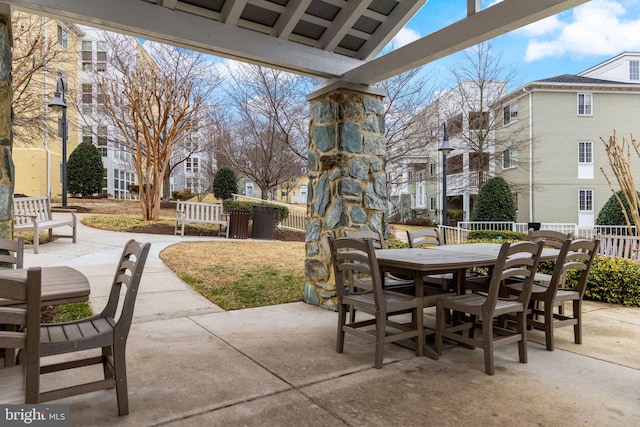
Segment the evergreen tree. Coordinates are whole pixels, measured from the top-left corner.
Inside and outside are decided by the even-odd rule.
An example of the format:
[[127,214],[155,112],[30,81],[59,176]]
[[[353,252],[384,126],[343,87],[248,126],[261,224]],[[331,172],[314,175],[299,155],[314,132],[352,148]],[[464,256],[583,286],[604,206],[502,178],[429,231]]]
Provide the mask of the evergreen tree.
[[67,187],[70,194],[78,194],[84,197],[100,192],[103,186],[104,168],[99,150],[91,143],[82,143],[70,154],[67,164]]
[[495,177],[488,180],[481,188],[472,213],[471,221],[516,221],[516,212],[514,198],[512,193],[508,185],[504,179],[500,177]]
[[233,170],[228,167],[222,167],[217,172],[214,178],[213,185],[213,192],[215,197],[221,200],[230,199],[234,193],[238,192],[237,178]]
[[[596,220],[596,224],[601,225],[609,225],[626,226],[627,224],[619,203],[614,194],[611,195],[611,196],[599,212]],[[616,195],[621,199],[629,219],[633,226],[633,218],[630,211],[630,208],[622,191],[618,191]]]

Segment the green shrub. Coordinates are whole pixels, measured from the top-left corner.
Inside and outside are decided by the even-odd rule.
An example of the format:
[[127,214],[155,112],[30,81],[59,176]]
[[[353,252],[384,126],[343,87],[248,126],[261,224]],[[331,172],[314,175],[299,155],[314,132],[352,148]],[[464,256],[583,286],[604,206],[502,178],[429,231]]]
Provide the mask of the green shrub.
[[479,191],[478,197],[472,212],[471,221],[516,221],[516,212],[514,198],[508,185],[504,179],[500,177],[495,177],[486,181]]
[[92,195],[101,191],[103,183],[104,168],[101,155],[97,147],[90,143],[83,142],[79,144],[73,152],[69,156],[67,164],[67,177],[68,191],[72,194],[78,194],[83,197]]
[[[597,256],[594,260],[589,275],[585,298],[590,300],[634,306],[640,306],[640,265],[628,259],[603,256]],[[568,272],[566,286],[574,288],[578,279],[578,271],[574,270]],[[552,274],[554,262],[549,261],[539,264],[538,271],[543,273]]]
[[250,219],[254,218],[253,217],[253,206],[266,206],[276,208],[275,215],[275,222],[278,223],[287,218],[289,214],[289,209],[285,206],[268,204],[269,203],[261,203],[238,201],[232,199],[223,200],[223,207],[225,212],[229,212],[229,210],[242,210],[250,212]]
[[416,226],[429,227],[434,225],[433,221],[429,218],[414,218],[405,222],[407,223],[405,224]]
[[389,249],[393,249],[408,248],[411,246],[407,243],[397,239],[388,239],[387,242],[387,246]]
[[230,167],[223,167],[219,169],[214,177],[213,186],[213,194],[217,199],[224,200],[232,198],[233,194],[238,192],[237,178],[235,173]]
[[175,200],[185,201],[190,199],[195,196],[189,188],[185,189],[182,192],[178,191],[173,191],[172,194],[172,198]]
[[[626,226],[627,224],[623,214],[623,212],[618,201],[614,195],[611,196],[599,212],[596,220],[596,224],[601,225],[611,225]],[[630,212],[630,208],[621,190],[617,194],[622,201],[628,215],[629,220],[633,224],[633,219]]]
[[510,231],[504,230],[499,231],[497,230],[474,230],[469,232],[468,236],[468,240],[470,243],[483,242],[490,242],[494,243],[498,242],[513,241],[511,242],[525,240],[527,235],[524,233]]

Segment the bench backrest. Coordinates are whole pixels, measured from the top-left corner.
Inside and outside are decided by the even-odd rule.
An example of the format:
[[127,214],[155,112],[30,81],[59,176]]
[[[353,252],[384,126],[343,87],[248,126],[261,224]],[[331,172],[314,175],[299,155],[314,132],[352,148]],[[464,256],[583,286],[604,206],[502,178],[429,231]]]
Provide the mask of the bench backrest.
[[632,260],[637,262],[640,261],[640,236],[627,236],[605,235],[600,235],[600,247],[599,254],[614,257],[620,257]]
[[214,204],[194,202],[177,201],[177,211],[182,214],[184,218],[199,221],[219,221],[223,220],[223,208],[222,204]]
[[22,197],[14,198],[14,222],[16,225],[27,224],[31,224],[33,219],[21,215],[25,215],[36,216],[38,221],[47,221],[52,219],[50,198],[47,196],[38,196],[36,197]]

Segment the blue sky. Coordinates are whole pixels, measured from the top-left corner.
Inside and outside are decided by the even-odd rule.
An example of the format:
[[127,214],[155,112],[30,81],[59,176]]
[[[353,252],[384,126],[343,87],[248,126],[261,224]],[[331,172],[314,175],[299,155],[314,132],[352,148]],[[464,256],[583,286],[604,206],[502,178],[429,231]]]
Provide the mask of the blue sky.
[[[515,67],[520,81],[516,83],[516,87],[531,81],[564,74],[575,74],[600,63],[624,51],[640,52],[640,0],[593,0],[587,3],[492,40],[493,51],[501,54],[503,65]],[[466,14],[466,1],[430,0],[392,41],[393,46],[397,47],[408,43],[464,18]],[[431,64],[441,77],[447,75],[446,68],[460,61],[460,56],[455,54]],[[498,1],[483,0],[483,9]]]

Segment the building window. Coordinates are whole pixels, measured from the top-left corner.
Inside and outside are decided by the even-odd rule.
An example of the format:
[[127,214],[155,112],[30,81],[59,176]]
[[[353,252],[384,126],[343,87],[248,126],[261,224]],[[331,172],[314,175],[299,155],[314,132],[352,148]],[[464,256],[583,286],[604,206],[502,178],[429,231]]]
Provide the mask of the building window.
[[631,60],[629,63],[629,79],[632,80],[640,80],[640,61],[636,60]]
[[198,173],[199,171],[199,159],[197,158],[188,158],[186,161],[186,172],[189,173]]
[[486,112],[470,111],[468,119],[469,123],[468,124],[470,130],[489,130],[489,114]]
[[589,189],[585,189],[583,190],[579,190],[579,211],[585,212],[589,212],[593,211],[593,190]]
[[251,196],[253,195],[253,183],[251,182],[247,182],[245,185],[245,195],[250,197]]
[[107,131],[107,126],[97,126],[97,146],[102,156],[103,157],[107,157],[108,146]]
[[429,200],[429,204],[430,210],[435,211],[436,209],[436,198],[434,197],[430,197]]
[[96,42],[96,71],[101,72],[106,71],[107,67],[107,48],[105,42]]
[[93,144],[93,134],[92,127],[90,126],[83,126],[82,129],[82,142],[85,143],[89,143]]
[[591,116],[593,109],[593,101],[591,93],[578,93],[578,115],[587,116]]
[[593,143],[590,141],[578,141],[579,147],[578,146],[579,151],[579,164],[593,164]]
[[449,136],[454,136],[460,133],[463,129],[463,120],[462,113],[459,114],[448,119],[447,122],[448,132]]
[[513,149],[507,149],[502,152],[502,165],[503,169],[506,169],[513,168],[517,167],[517,150]]
[[517,103],[513,103],[508,105],[503,108],[503,125],[507,125],[516,122],[518,119],[518,105]]
[[93,111],[92,112],[93,92],[93,84],[82,83],[82,113],[86,115],[91,115]]
[[187,177],[186,180],[185,189],[189,189],[191,192],[198,193],[199,191],[199,180],[196,176],[195,178],[191,177]]
[[93,49],[91,41],[82,41],[82,50],[81,54],[82,60],[82,71],[92,71],[93,55]]
[[68,33],[67,31],[62,25],[58,24],[57,29],[57,43],[62,47],[65,49],[68,49]]
[[437,174],[437,167],[436,163],[430,163],[429,166],[429,173],[431,177],[436,176]]

